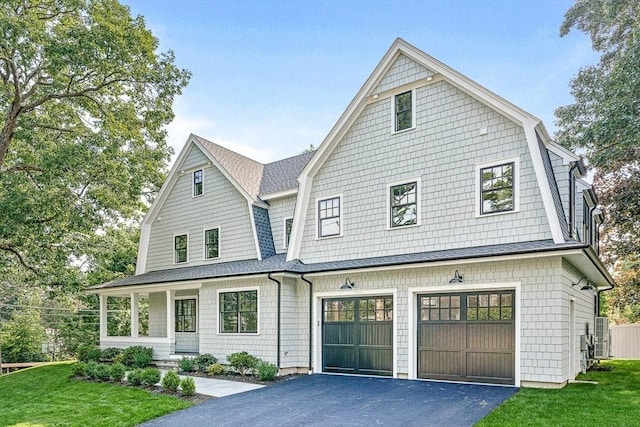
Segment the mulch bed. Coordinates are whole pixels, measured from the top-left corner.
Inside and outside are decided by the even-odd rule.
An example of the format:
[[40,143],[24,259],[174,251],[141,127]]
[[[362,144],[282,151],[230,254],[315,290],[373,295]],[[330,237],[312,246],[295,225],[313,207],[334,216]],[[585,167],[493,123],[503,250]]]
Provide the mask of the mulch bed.
[[231,381],[242,382],[247,383],[267,386],[299,377],[302,374],[295,374],[283,376],[276,376],[274,380],[270,381],[260,381],[257,377],[249,375],[245,376],[232,372],[222,375],[209,375],[205,373],[197,372],[178,372],[179,375],[198,377]]

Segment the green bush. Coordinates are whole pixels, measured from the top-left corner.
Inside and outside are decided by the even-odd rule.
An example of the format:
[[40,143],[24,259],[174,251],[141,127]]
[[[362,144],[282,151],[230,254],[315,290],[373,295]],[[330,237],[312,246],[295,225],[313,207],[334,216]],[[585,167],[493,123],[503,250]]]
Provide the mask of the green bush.
[[198,372],[206,372],[208,367],[213,364],[218,362],[217,358],[210,354],[202,354],[193,359],[193,363],[195,368]]
[[122,382],[125,376],[126,372],[126,367],[121,363],[115,363],[111,365],[110,370],[110,375],[113,380],[117,382]]
[[111,368],[109,365],[105,364],[99,363],[95,372],[96,372],[96,379],[107,382],[110,381],[111,377]]
[[181,391],[184,396],[191,396],[195,394],[195,390],[196,388],[194,379],[191,377],[187,377],[183,379],[182,379],[180,383],[180,385]]
[[207,372],[208,374],[213,376],[218,375],[224,375],[226,372],[226,368],[222,365],[219,363],[213,363],[207,368]]
[[78,349],[78,353],[77,356],[80,361],[84,362],[88,362],[93,361],[98,362],[101,356],[101,351],[99,347],[94,345],[84,345]]
[[185,372],[190,372],[195,370],[195,367],[193,359],[188,357],[183,356],[179,361],[178,364],[180,371]]
[[71,366],[72,370],[72,375],[76,377],[82,377],[87,376],[87,364],[84,362],[79,362],[75,363]]
[[119,363],[124,364],[123,361],[124,361],[124,357],[122,353],[118,353],[120,354],[115,355],[112,361],[114,363]]
[[86,374],[89,378],[93,379],[97,379],[99,374],[98,372],[100,364],[98,362],[94,361],[90,361],[86,363]]
[[127,374],[127,381],[129,385],[134,386],[141,386],[143,382],[142,381],[142,369],[135,369]]
[[278,370],[277,365],[261,360],[257,363],[256,369],[257,375],[259,380],[264,381],[270,381],[274,380],[277,374]]
[[157,368],[146,368],[142,370],[142,383],[147,386],[152,387],[156,384],[160,382],[161,378],[161,371]]
[[240,374],[244,376],[251,374],[255,368],[259,360],[255,356],[251,355],[245,351],[239,352],[230,354],[227,358],[227,360],[232,367]]
[[123,354],[122,353],[122,349],[116,348],[106,348],[102,350],[101,349],[100,360],[105,361],[113,362],[117,355]]
[[149,347],[137,346],[132,346],[124,350],[122,354],[122,363],[128,366],[139,368],[144,368],[150,365],[150,364],[153,359],[153,349]]
[[175,371],[168,371],[162,379],[162,384],[163,388],[171,392],[176,393],[180,384],[180,379],[178,375]]

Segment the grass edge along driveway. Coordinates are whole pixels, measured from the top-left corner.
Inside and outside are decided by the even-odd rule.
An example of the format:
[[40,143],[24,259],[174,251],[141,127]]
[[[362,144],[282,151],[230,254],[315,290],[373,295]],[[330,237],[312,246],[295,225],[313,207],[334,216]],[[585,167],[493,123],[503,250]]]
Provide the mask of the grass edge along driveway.
[[572,383],[561,389],[541,389],[523,388],[479,422],[475,427],[504,426],[576,426],[580,425],[617,426],[640,426],[640,360],[610,360],[602,362],[603,367],[612,367],[612,371],[590,371],[583,375],[579,375],[578,380],[595,381],[599,384]]
[[20,371],[0,377],[0,426],[26,425],[31,426],[40,425],[47,426],[56,425],[79,426],[133,426],[168,413],[191,406],[191,403],[169,396],[156,394],[140,389],[111,384],[82,381],[71,379],[71,364],[54,364]]

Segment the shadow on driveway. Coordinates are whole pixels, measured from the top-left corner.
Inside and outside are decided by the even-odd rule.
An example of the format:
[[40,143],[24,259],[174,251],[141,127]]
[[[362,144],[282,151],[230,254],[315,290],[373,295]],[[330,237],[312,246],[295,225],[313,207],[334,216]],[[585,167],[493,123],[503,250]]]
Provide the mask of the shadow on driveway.
[[377,425],[428,426],[471,426],[516,392],[517,388],[388,379],[365,377],[325,375],[316,374],[297,378],[260,389],[208,401],[202,404],[147,422],[145,426],[249,426],[364,426]]

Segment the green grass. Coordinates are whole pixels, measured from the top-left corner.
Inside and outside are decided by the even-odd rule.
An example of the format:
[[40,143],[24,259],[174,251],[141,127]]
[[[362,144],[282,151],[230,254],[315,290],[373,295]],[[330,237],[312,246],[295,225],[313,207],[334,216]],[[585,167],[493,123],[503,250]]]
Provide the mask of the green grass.
[[0,426],[132,426],[168,413],[191,406],[191,403],[169,396],[156,394],[140,389],[112,384],[82,381],[70,379],[71,369],[70,364],[55,364],[24,370],[0,377]]
[[640,360],[610,360],[601,364],[612,367],[613,371],[591,371],[584,375],[580,375],[578,380],[598,381],[598,384],[570,384],[562,389],[522,389],[477,424],[478,427],[497,426],[596,426],[600,427],[613,426],[640,426]]

